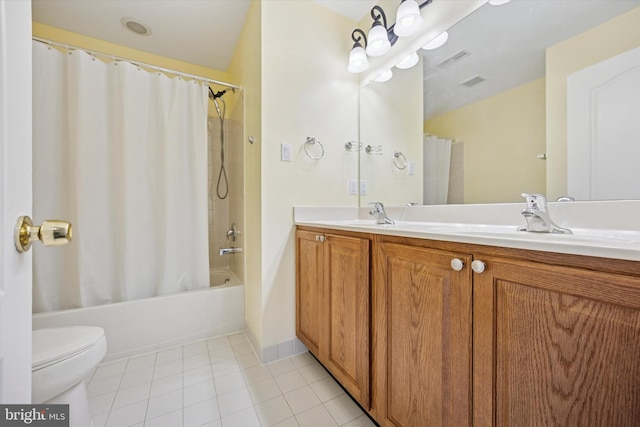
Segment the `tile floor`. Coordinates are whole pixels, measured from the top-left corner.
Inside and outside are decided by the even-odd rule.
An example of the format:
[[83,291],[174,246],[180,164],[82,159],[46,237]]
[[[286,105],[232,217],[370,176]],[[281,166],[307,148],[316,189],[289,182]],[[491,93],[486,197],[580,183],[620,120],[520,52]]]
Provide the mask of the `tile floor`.
[[291,427],[362,427],[375,425],[310,354],[306,353],[264,365],[260,364],[243,333],[196,342],[130,358],[101,364],[96,370],[87,386],[90,408],[95,427],[190,427],[194,426],[221,427],[264,427],[268,426]]

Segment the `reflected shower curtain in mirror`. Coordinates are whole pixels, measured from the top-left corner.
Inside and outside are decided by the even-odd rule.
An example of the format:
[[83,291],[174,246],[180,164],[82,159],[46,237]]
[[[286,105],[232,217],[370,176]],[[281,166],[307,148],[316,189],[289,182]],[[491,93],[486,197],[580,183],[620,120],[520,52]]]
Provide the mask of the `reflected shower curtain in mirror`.
[[54,249],[34,246],[34,312],[89,306],[149,297],[208,286],[207,201],[207,90],[203,84],[146,71],[126,62],[104,62],[80,50],[64,52],[35,41],[33,45],[33,213],[34,224],[46,219],[64,219],[73,222],[73,240],[70,245]]
[[448,200],[450,167],[451,163],[451,149],[452,141],[447,139],[431,135],[425,135],[424,140],[424,160],[423,164],[424,170],[423,201],[424,205],[446,204]]

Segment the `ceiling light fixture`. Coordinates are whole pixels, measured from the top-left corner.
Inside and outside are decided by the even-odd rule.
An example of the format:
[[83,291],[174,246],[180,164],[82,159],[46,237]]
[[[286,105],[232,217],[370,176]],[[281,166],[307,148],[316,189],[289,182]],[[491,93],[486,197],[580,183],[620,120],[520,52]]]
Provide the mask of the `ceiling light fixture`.
[[123,26],[129,30],[139,35],[148,36],[151,34],[151,30],[149,26],[143,23],[135,18],[129,17],[123,17],[120,21]]
[[[378,4],[371,9],[371,15],[374,21],[369,32],[366,36],[362,30],[356,28],[352,33],[352,38],[355,42],[350,53],[348,69],[351,73],[359,73],[365,71],[369,66],[367,56],[372,57],[382,56],[387,53],[400,37],[410,36],[420,31],[424,22],[419,10],[434,1],[432,0],[402,0],[396,15],[396,23],[389,28],[384,10]],[[413,53],[417,59],[416,63],[420,60],[416,53]],[[364,49],[359,41],[364,40]]]
[[434,50],[442,46],[447,42],[448,38],[448,32],[446,31],[441,34],[423,46],[422,49],[427,50]]
[[352,73],[359,73],[365,71],[369,66],[367,55],[360,41],[363,40],[364,46],[367,47],[367,40],[366,36],[363,31],[359,29],[355,29],[352,33],[352,38],[354,42],[352,49],[349,55],[348,71]]
[[420,13],[419,6],[416,0],[403,0],[397,11],[396,18],[396,23],[393,30],[396,35],[400,37],[412,36],[422,29],[423,19]]

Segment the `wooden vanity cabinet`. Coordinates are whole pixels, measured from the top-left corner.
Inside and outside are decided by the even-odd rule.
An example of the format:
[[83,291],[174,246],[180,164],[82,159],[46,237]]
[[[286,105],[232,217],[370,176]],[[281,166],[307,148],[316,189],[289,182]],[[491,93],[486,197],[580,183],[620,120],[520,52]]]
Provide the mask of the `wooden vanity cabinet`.
[[[388,236],[376,236],[374,247],[373,308],[373,390],[372,414],[382,427],[453,426],[637,426],[640,419],[640,263],[636,262]],[[456,272],[450,263],[454,259],[462,260],[462,269]]]
[[[473,340],[474,374],[474,426],[638,426],[640,422],[640,267],[638,263],[584,257],[580,262],[588,268],[566,266],[565,258],[577,257],[548,254],[558,265],[486,256],[480,256],[486,264],[486,271],[474,275],[474,336]],[[625,269],[634,275],[616,273]]]
[[[467,426],[637,426],[640,419],[640,262],[380,235],[363,237],[299,230],[298,235],[298,336],[354,397],[367,403],[370,377],[371,405],[362,404],[382,427]],[[369,244],[372,249],[371,294],[367,285]],[[324,242],[316,242],[317,232],[327,237]]]
[[[374,390],[373,415],[381,426],[407,427],[428,426],[467,426],[471,424],[472,315],[472,278],[469,266],[472,260],[470,254],[385,242],[375,244],[373,305],[374,315]],[[450,262],[455,259],[461,261],[463,267],[459,272],[453,269]]]
[[297,302],[296,317],[296,332],[298,337],[318,359],[366,410],[370,407],[370,253],[371,239],[366,235],[299,228],[296,232],[296,298]]

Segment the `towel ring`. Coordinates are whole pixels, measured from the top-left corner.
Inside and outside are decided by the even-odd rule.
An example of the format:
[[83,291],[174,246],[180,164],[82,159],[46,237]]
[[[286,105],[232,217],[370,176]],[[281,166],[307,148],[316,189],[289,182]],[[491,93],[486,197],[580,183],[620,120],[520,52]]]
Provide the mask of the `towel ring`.
[[[314,137],[307,137],[305,142],[304,145],[304,150],[307,156],[313,160],[317,160],[321,159],[324,155],[324,148],[321,142]],[[309,151],[309,146],[313,146],[317,144],[320,148],[320,154],[317,156],[312,155]]]
[[394,151],[393,158],[393,165],[400,170],[404,170],[406,168],[407,164],[407,160],[404,154],[400,151]]

